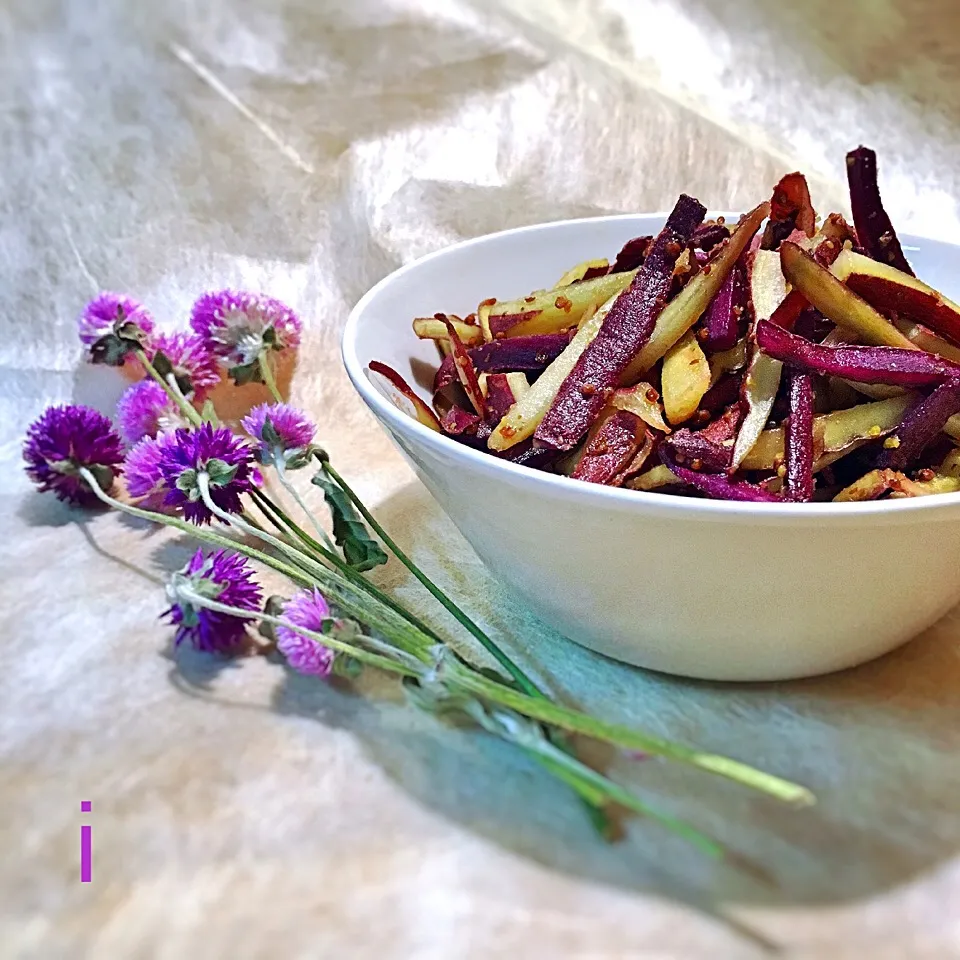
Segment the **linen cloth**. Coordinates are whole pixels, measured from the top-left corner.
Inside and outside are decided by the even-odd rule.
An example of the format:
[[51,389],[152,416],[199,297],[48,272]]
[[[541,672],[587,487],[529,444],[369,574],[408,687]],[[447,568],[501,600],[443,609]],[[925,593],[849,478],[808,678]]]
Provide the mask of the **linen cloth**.
[[[740,957],[960,958],[960,625],[955,614],[886,659],[840,675],[791,684],[710,685],[649,674],[608,661],[556,636],[506,599],[367,414],[342,373],[337,340],[348,310],[373,283],[400,264],[466,236],[561,217],[668,209],[681,190],[720,210],[752,207],[785,171],[806,171],[819,210],[846,209],[843,153],[862,141],[878,150],[885,201],[898,228],[959,240],[960,12],[951,0],[809,0],[802,4],[689,0],[227,0],[223,3],[15,0],[0,8],[0,239],[2,584],[6,630],[0,648],[0,953],[12,957],[736,958]],[[821,802],[811,810],[791,811],[733,785],[651,761],[610,757],[610,771],[654,802],[694,821],[764,867],[765,879],[708,863],[647,823],[631,820],[624,843],[600,844],[571,795],[509,749],[476,734],[449,730],[404,706],[391,683],[364,679],[361,695],[294,676],[258,658],[224,666],[185,651],[172,657],[160,577],[192,552],[185,539],[107,514],[79,515],[32,491],[19,467],[24,428],[48,403],[81,400],[108,408],[120,385],[113,371],[80,367],[73,318],[98,288],[129,291],[172,329],[204,288],[259,288],[294,305],[307,324],[292,396],[316,417],[332,458],[416,559],[566,701],[702,747],[728,753],[811,786]],[[392,563],[381,579],[444,631],[453,625]],[[93,824],[93,884],[78,883],[79,824]],[[890,557],[889,562],[924,562],[936,576],[936,558]]]

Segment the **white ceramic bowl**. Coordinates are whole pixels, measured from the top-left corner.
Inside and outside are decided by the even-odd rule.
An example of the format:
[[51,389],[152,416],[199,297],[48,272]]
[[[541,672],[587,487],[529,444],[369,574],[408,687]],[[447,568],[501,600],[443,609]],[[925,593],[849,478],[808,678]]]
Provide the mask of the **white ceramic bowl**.
[[[381,394],[366,372],[371,359],[390,364],[414,384],[420,362],[437,366],[435,345],[415,339],[410,319],[443,310],[466,315],[485,297],[510,298],[551,285],[571,264],[599,256],[612,256],[628,238],[659,231],[663,214],[571,220],[510,230],[461,243],[413,262],[380,281],[353,309],[343,334],[343,358],[353,384],[425,484],[492,573],[562,635],[613,658],[668,673],[715,680],[778,680],[821,674],[866,662],[905,642],[943,616],[960,598],[960,493],[897,501],[839,504],[748,504],[699,500],[603,487],[517,466],[461,445],[415,422]],[[919,277],[960,300],[960,247],[907,236],[903,241]]]

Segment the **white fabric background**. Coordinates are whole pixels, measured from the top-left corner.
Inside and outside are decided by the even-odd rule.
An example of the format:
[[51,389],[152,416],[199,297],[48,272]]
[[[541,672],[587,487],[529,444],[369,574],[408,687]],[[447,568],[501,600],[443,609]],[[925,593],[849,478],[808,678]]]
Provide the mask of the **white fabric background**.
[[[646,675],[577,649],[508,604],[353,396],[339,363],[338,334],[349,308],[370,285],[400,263],[459,238],[523,223],[593,213],[665,209],[682,189],[718,209],[752,206],[784,171],[804,169],[821,209],[844,208],[843,152],[862,141],[878,149],[887,205],[901,227],[958,240],[959,17],[951,0],[808,0],[804,5],[696,0],[309,0],[141,3],[22,1],[0,9],[0,325],[0,502],[5,540],[0,556],[6,629],[0,651],[0,952],[10,957],[756,957],[776,949],[791,957],[960,958],[960,768],[960,623],[952,616],[897,654],[842,676],[785,685],[717,686]],[[600,846],[571,797],[507,749],[410,713],[387,682],[364,681],[365,698],[293,677],[259,660],[216,669],[201,656],[169,657],[157,576],[189,555],[185,541],[109,515],[79,516],[32,492],[19,468],[22,431],[47,403],[75,398],[107,404],[118,388],[109,371],[79,371],[72,319],[97,288],[122,289],[145,301],[163,323],[174,326],[205,287],[258,287],[295,305],[308,326],[293,395],[320,420],[322,441],[405,546],[570,702],[745,759],[812,786],[821,805],[798,813],[706,777],[620,758],[611,772],[763,863],[773,884],[708,865],[653,828],[634,820],[625,844]],[[79,800],[93,800],[94,884],[77,882]],[[449,624],[392,565],[383,577],[446,629]],[[890,557],[890,562],[926,563],[936,576],[936,557]]]

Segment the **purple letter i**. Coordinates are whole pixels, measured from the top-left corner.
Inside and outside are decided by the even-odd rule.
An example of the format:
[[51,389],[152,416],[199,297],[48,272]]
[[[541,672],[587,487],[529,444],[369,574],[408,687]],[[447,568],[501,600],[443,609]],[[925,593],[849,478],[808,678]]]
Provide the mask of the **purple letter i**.
[[[80,856],[81,860],[80,873],[80,878],[82,883],[90,883],[92,880],[92,828],[88,825],[82,825],[80,838],[81,846]],[[91,801],[81,801],[81,812],[89,812],[93,809]]]

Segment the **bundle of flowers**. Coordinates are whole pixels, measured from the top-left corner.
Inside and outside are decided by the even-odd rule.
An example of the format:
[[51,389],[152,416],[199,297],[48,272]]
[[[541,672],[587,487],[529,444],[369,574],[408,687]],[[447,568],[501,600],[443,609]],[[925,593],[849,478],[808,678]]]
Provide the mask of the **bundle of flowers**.
[[[293,669],[323,681],[349,682],[365,669],[395,675],[414,707],[469,725],[517,746],[580,797],[603,837],[614,835],[613,812],[627,810],[651,818],[715,858],[726,853],[720,843],[689,824],[658,810],[578,757],[573,737],[591,738],[634,753],[690,765],[790,803],[803,804],[814,799],[806,789],[732,759],[691,748],[568,708],[535,684],[495,639],[482,629],[397,546],[315,442],[317,427],[306,413],[285,403],[276,386],[275,365],[285,352],[299,349],[302,322],[291,309],[271,297],[230,290],[203,294],[193,307],[188,331],[160,334],[146,308],[129,297],[105,292],[86,306],[77,323],[87,362],[116,366],[132,382],[118,404],[114,421],[92,408],[76,405],[49,407],[29,428],[23,448],[27,472],[38,487],[81,509],[101,505],[187,533],[202,544],[185,567],[168,577],[166,617],[175,628],[174,642],[223,658],[259,654],[285,659]],[[446,638],[377,586],[368,572],[387,562],[391,553],[455,619],[466,636]],[[221,421],[209,394],[225,377],[237,384],[262,382],[274,400],[252,408],[235,429]],[[293,471],[310,471],[332,520],[329,534],[289,478]],[[258,569],[279,573],[289,584],[283,596],[266,596],[256,577]],[[484,666],[477,645],[496,661],[495,671]],[[283,504],[275,487],[290,498]]]

